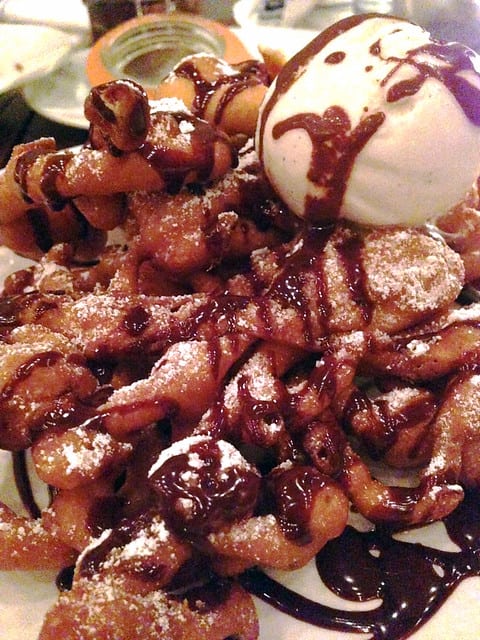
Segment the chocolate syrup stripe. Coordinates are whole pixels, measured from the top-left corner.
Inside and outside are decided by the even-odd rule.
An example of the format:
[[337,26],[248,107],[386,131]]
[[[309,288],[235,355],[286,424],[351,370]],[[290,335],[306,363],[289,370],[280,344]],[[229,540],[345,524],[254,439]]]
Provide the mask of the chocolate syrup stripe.
[[249,60],[234,66],[235,73],[221,73],[217,71],[215,81],[205,79],[202,75],[193,61],[187,59],[175,69],[175,75],[186,79],[193,85],[195,94],[192,107],[192,111],[197,117],[204,118],[211,99],[218,90],[226,87],[215,109],[213,120],[217,125],[221,122],[224,112],[235,96],[248,88],[260,84],[263,79],[267,83],[266,72],[261,63],[254,60]]
[[295,55],[285,64],[277,77],[274,92],[266,104],[261,115],[260,122],[260,134],[259,138],[260,144],[258,150],[259,158],[263,158],[262,140],[266,122],[272,110],[282,95],[284,95],[298,78],[309,61],[330,42],[343,33],[360,24],[365,20],[373,16],[373,14],[351,16],[338,22],[325,30],[305,47]]
[[19,496],[25,508],[33,519],[39,518],[41,514],[41,511],[35,499],[30,478],[28,472],[25,451],[21,451],[17,452],[12,452],[12,457],[14,480]]
[[337,595],[347,600],[363,602],[379,598],[383,601],[377,608],[366,611],[349,611],[326,606],[296,593],[277,582],[258,569],[249,570],[240,579],[243,586],[253,594],[289,616],[321,628],[345,632],[371,633],[375,640],[404,640],[432,617],[463,578],[480,575],[480,508],[478,492],[467,493],[463,503],[444,521],[449,536],[460,548],[460,552],[445,552],[422,545],[394,539],[388,531],[379,529],[362,533],[349,526],[339,538],[328,543],[317,556],[316,563],[319,576],[319,598],[322,588],[320,580]]

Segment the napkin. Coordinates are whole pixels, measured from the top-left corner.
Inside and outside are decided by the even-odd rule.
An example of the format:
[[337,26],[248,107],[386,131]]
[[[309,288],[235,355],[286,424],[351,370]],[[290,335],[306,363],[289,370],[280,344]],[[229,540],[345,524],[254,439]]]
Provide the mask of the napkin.
[[4,22],[44,25],[68,31],[76,32],[89,30],[89,22],[87,9],[82,0],[66,0],[62,2],[55,0],[5,0],[3,4],[0,19]]
[[44,25],[9,23],[0,23],[0,38],[2,54],[0,58],[0,93],[22,85],[36,78],[47,74],[58,66],[82,41],[82,35],[78,33],[68,32]]

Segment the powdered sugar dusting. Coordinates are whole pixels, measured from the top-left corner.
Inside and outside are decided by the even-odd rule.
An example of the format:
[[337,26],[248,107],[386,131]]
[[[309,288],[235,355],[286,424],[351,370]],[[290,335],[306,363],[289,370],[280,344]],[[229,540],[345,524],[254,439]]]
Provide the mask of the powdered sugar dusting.
[[464,270],[460,257],[445,245],[430,237],[415,233],[410,230],[398,230],[387,235],[379,234],[370,238],[364,252],[369,275],[368,283],[373,301],[394,301],[402,309],[411,309],[417,312],[423,312],[438,308],[442,300],[448,301],[455,292],[459,293],[463,282]]
[[[191,448],[197,444],[209,442],[210,438],[208,436],[198,435],[185,438],[174,443],[168,448],[161,452],[157,460],[150,469],[148,475],[150,477],[159,469],[160,469],[167,460],[175,456],[188,454]],[[193,469],[199,469],[203,464],[198,455],[194,452],[189,454],[188,463]]]
[[78,426],[74,432],[76,437],[79,438],[83,446],[78,446],[78,442],[74,443],[67,443],[62,446],[60,453],[68,463],[65,470],[68,475],[69,474],[87,469],[94,469],[99,467],[106,454],[115,450],[112,438],[109,434],[98,432],[93,433]]

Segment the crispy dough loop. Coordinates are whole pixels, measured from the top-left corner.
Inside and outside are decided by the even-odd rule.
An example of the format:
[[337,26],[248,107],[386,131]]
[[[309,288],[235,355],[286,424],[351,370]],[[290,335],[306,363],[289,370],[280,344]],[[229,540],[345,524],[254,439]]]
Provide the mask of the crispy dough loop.
[[479,252],[480,228],[480,215],[479,184],[478,179],[461,202],[444,215],[436,219],[434,230],[438,230],[445,240],[461,257],[465,265],[466,277],[466,282],[474,282],[480,278],[480,256]]
[[138,294],[126,295],[107,292],[88,292],[81,296],[58,293],[39,293],[31,292],[24,295],[7,297],[3,301],[3,309],[12,327],[25,324],[49,330],[71,342],[87,357],[93,359],[97,356],[114,357],[136,352],[140,346],[142,350],[153,355],[160,355],[172,341],[197,337],[204,325],[208,327],[211,321],[207,313],[203,324],[202,309],[215,309],[210,297],[200,294],[193,296],[173,296],[151,297]]
[[344,457],[340,481],[350,499],[359,512],[372,522],[385,523],[394,526],[416,525],[423,524],[444,518],[456,508],[463,498],[464,492],[460,485],[448,483],[445,479],[432,476],[424,475],[418,486],[413,488],[392,486],[383,483],[373,477],[367,465],[348,444],[344,451]]
[[85,116],[95,130],[90,132],[90,136],[95,138],[100,136],[104,143],[113,153],[138,149],[144,142],[147,136],[150,122],[150,111],[147,95],[143,87],[132,81],[124,79],[107,83],[94,87],[90,92],[85,102],[84,109]]
[[266,68],[263,64],[253,60],[232,65],[212,55],[204,54],[194,54],[183,59],[159,85],[156,91],[158,98],[171,97],[180,98],[195,115],[206,120],[231,135],[240,133],[252,138],[255,132],[258,110],[270,83]]
[[49,430],[41,433],[36,439],[32,447],[32,459],[37,473],[41,480],[50,486],[60,489],[72,489],[97,480],[108,474],[121,470],[132,451],[132,445],[128,443],[119,443],[108,434],[84,425],[62,431]]
[[146,509],[140,516],[121,520],[111,529],[107,529],[97,538],[92,539],[79,558],[75,571],[76,579],[101,577],[128,581],[130,589],[137,593],[147,593],[167,585],[177,573],[182,565],[191,557],[192,551],[189,545],[170,530],[161,516]]
[[417,467],[427,462],[431,453],[432,432],[430,427],[435,418],[439,403],[438,396],[427,389],[417,388],[398,382],[391,390],[370,397],[367,390],[361,390],[354,384],[335,399],[333,410],[346,431],[353,434],[360,439],[373,458],[383,460],[391,466],[405,469]]
[[[212,343],[202,340],[179,342],[171,346],[155,365],[147,378],[115,391],[107,402],[100,409],[104,414],[104,423],[107,429],[113,436],[121,439],[153,422],[170,415],[187,424],[196,423],[215,398],[218,386],[228,371],[252,342],[249,338],[240,335],[223,336]],[[195,396],[195,405],[190,401]]]
[[21,296],[26,295],[33,290],[41,294],[51,294],[61,292],[75,298],[94,291],[100,294],[106,291],[115,275],[122,267],[123,263],[129,261],[129,254],[123,246],[117,245],[110,245],[102,250],[96,261],[85,264],[78,263],[71,245],[64,243],[53,246],[37,263],[11,274],[4,280],[3,297],[4,301],[15,296]]
[[[20,217],[34,204],[56,209],[62,208],[70,198],[94,198],[138,190],[156,191],[165,189],[178,190],[184,184],[195,182],[209,182],[225,174],[237,161],[236,152],[226,136],[187,112],[180,102],[174,105],[158,102],[146,121],[147,131],[129,148],[114,154],[107,148],[94,149],[87,145],[78,151],[57,151],[54,140],[48,138],[16,147],[0,179],[0,223],[8,225]],[[119,222],[119,215],[110,215],[107,221],[101,219],[101,230]],[[119,138],[109,130],[108,136],[124,147],[129,147],[121,134]],[[94,206],[85,204],[83,208],[90,212]],[[98,215],[89,218],[98,224]],[[127,129],[132,128],[127,116]]]
[[478,449],[479,429],[480,377],[476,365],[453,376],[446,388],[444,398],[433,426],[433,442],[431,459],[425,471],[425,477],[434,479],[441,478],[451,483],[458,482],[468,487],[478,487],[480,478],[477,465],[472,465],[472,457]]
[[63,409],[66,413],[80,400],[90,397],[97,389],[98,383],[73,345],[61,335],[40,327],[33,329],[27,325],[20,327],[12,332],[9,342],[0,342],[0,378],[1,400],[0,441],[2,448],[13,451],[25,449],[31,445],[36,434],[50,417]]
[[[402,230],[386,229],[361,233],[338,224],[333,230],[309,230],[298,238],[294,247],[279,264],[270,264],[272,280],[266,294],[252,298],[236,315],[235,321],[242,330],[259,338],[272,340],[310,350],[324,350],[326,338],[332,335],[360,331],[378,332],[392,334],[415,325],[452,304],[462,289],[464,272],[460,257],[445,245],[414,229]],[[431,261],[425,269],[424,254],[430,254]],[[344,256],[354,254],[353,262]],[[362,276],[353,278],[352,271]]]
[[4,504],[0,502],[0,570],[31,570],[59,568],[70,565],[75,559],[77,555],[71,545],[61,541],[56,532],[47,530],[42,519],[34,519],[18,516]]
[[275,447],[285,433],[284,415],[287,392],[281,380],[281,376],[304,355],[302,351],[281,347],[273,343],[260,343],[238,372],[234,375],[212,407],[205,412],[194,432],[200,434],[213,434],[217,437],[238,438],[243,442],[263,447]]
[[129,210],[137,223],[139,231],[137,248],[141,255],[151,257],[160,269],[177,277],[185,276],[203,269],[210,269],[220,263],[227,255],[229,260],[242,258],[259,248],[278,245],[286,235],[263,215],[257,223],[252,206],[252,192],[266,189],[263,177],[245,169],[237,169],[229,172],[210,187],[199,193],[191,193],[184,190],[174,196],[162,193],[135,192],[128,197]]
[[452,374],[465,364],[477,362],[480,354],[479,347],[479,337],[480,303],[474,303],[465,307],[452,306],[444,313],[440,314],[429,322],[415,326],[411,330],[393,336],[389,339],[383,339],[377,343],[373,343],[372,348],[365,356],[362,367],[375,375],[391,375],[413,382],[424,382]]
[[[222,567],[222,561],[227,560],[224,570],[228,567],[228,559],[243,562],[243,569],[257,565],[284,570],[298,569],[308,563],[326,543],[330,539],[338,536],[344,529],[348,515],[348,501],[342,489],[326,476],[317,475],[312,482],[311,491],[307,491],[308,498],[303,496],[302,500],[310,500],[307,519],[303,524],[301,533],[304,537],[300,540],[288,534],[288,530],[282,524],[282,507],[277,503],[278,512],[257,516],[235,524],[228,529],[211,533],[208,537],[209,543],[220,559],[218,568]],[[280,477],[291,474],[302,480],[303,468],[289,467],[277,471]],[[288,518],[288,511],[283,517]],[[319,483],[315,487],[315,480]]]
[[60,542],[72,547],[80,554],[91,542],[93,537],[111,523],[114,511],[118,508],[120,503],[116,498],[114,476],[85,483],[72,489],[55,489],[50,506],[43,516],[43,520],[48,531],[54,532]]
[[478,473],[469,466],[464,468],[464,457],[471,461],[471,454],[478,449],[478,422],[477,418],[479,377],[476,372],[467,372],[454,377],[446,387],[443,403],[429,429],[429,435],[431,452],[429,462],[423,467],[418,485],[413,488],[389,487],[372,478],[370,471],[357,453],[347,444],[344,451],[344,466],[341,472],[341,481],[351,499],[360,512],[373,521],[382,521],[414,525],[441,519],[450,513],[463,498],[463,489],[460,482],[467,486],[478,486]]
[[66,640],[109,640],[114,637],[123,640],[138,638],[146,640],[157,640],[159,636],[179,640],[222,640],[230,636],[245,640],[253,640],[258,637],[258,625],[254,606],[250,596],[238,584],[226,589],[224,584],[220,592],[228,594],[222,602],[212,607],[200,601],[191,607],[187,600],[178,599],[156,590],[143,594],[130,590],[128,583],[108,576],[87,580],[79,580],[70,591],[61,595],[57,604],[47,615],[38,640],[54,640],[60,636]]

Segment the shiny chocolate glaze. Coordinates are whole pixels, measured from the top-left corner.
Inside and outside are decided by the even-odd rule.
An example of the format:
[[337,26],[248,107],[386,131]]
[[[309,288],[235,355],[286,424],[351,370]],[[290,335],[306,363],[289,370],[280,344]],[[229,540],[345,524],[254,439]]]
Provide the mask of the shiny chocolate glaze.
[[261,84],[268,84],[268,78],[265,66],[256,60],[248,60],[232,66],[227,72],[223,73],[218,70],[213,81],[203,77],[194,59],[187,58],[175,68],[174,74],[191,82],[194,88],[194,98],[191,110],[197,117],[204,118],[209,104],[214,94],[220,90],[222,94],[216,106],[212,121],[218,125],[221,121],[225,110],[237,95],[248,88]]
[[349,525],[339,538],[328,543],[315,558],[319,577],[319,596],[322,590],[320,579],[336,594],[353,602],[365,602],[381,599],[380,604],[371,610],[354,611],[326,606],[294,592],[257,569],[246,572],[241,578],[241,582],[249,591],[286,614],[321,628],[347,632],[370,633],[375,640],[403,640],[429,619],[441,606],[459,583],[465,578],[480,575],[480,505],[478,493],[468,493],[463,502],[444,522],[450,539],[461,549],[457,552],[441,551],[430,547],[395,539],[389,531],[382,528],[367,532],[360,532]]

